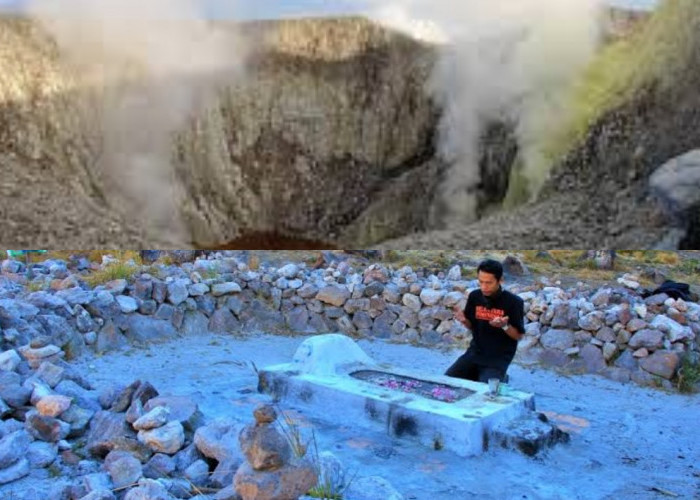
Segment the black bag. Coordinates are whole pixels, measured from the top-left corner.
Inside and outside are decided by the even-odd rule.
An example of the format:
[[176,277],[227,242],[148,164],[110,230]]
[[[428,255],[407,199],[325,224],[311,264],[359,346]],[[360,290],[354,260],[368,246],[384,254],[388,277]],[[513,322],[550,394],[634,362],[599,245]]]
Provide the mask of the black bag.
[[670,297],[676,299],[682,299],[685,301],[692,301],[689,284],[676,282],[669,280],[667,280],[652,292],[644,292],[641,297],[646,298],[658,294],[665,293]]

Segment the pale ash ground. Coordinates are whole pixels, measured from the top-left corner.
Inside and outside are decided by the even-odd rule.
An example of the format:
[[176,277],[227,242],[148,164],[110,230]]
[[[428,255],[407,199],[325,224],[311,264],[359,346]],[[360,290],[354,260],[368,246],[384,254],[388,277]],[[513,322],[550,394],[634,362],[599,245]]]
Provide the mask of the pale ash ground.
[[[474,498],[532,499],[669,498],[672,493],[681,498],[700,498],[700,433],[697,428],[700,417],[700,395],[681,395],[616,383],[597,376],[563,377],[551,371],[514,365],[510,369],[512,386],[536,394],[537,410],[552,414],[572,431],[571,444],[559,446],[536,458],[529,458],[513,450],[494,449],[476,458],[463,458],[446,451],[434,451],[405,441],[389,438],[381,430],[369,431],[353,427],[352,422],[326,422],[316,415],[301,414],[302,419],[313,424],[320,450],[331,450],[350,471],[363,476],[378,475],[387,479],[408,499],[448,500]],[[163,394],[190,396],[196,400],[208,420],[229,416],[245,422],[252,421],[252,408],[260,401],[268,401],[267,397],[256,393],[257,376],[247,365],[252,361],[259,367],[290,361],[297,347],[305,338],[255,335],[243,340],[221,335],[202,335],[139,349],[135,348],[80,362],[76,365],[98,389],[113,383],[127,384],[136,379],[148,380]],[[461,352],[444,353],[436,350],[365,340],[358,343],[369,355],[379,362],[441,374]],[[29,487],[33,479],[15,483],[20,487]]]

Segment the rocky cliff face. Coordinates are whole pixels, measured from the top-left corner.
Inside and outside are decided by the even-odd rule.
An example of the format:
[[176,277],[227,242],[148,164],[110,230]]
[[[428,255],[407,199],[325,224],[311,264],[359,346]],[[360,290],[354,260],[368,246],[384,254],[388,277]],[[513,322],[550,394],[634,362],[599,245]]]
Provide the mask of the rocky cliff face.
[[[182,153],[179,171],[188,192],[185,211],[196,242],[207,245],[235,239],[241,232],[262,231],[303,236],[321,240],[366,242],[401,233],[406,227],[423,225],[425,211],[414,208],[429,203],[437,168],[433,159],[433,144],[438,112],[423,90],[436,56],[433,48],[361,19],[260,22],[246,26],[246,36],[257,48],[249,61],[248,78],[226,90],[219,108],[200,118],[194,126],[200,132],[185,134],[180,143]],[[378,224],[384,227],[373,234]]]
[[[632,70],[614,65],[613,70],[630,78],[615,81],[612,103],[597,112],[583,134],[556,163],[548,180],[536,201],[508,212],[500,212],[484,218],[475,224],[446,231],[430,232],[385,243],[386,247],[407,248],[465,247],[481,248],[586,247],[636,248],[696,248],[700,241],[699,206],[682,215],[679,226],[678,214],[670,213],[650,190],[649,179],[652,172],[668,161],[700,146],[700,96],[697,91],[700,81],[700,37],[700,4],[691,0],[667,3],[623,49]],[[591,88],[600,93],[601,86]]]
[[[422,229],[440,167],[434,158],[433,143],[439,113],[423,89],[435,59],[435,48],[361,19],[256,22],[243,26],[244,35],[254,49],[247,62],[246,76],[225,87],[216,103],[178,132],[172,148],[185,236],[179,245],[213,246],[253,231],[325,240],[370,243],[386,237],[402,235],[407,228]],[[0,202],[0,240],[14,246],[86,246],[164,244],[143,218],[128,211],[129,200],[112,196],[113,184],[122,180],[103,175],[100,101],[109,90],[86,88],[64,62],[54,42],[35,22],[4,17],[0,22],[0,163],[4,172]]]
[[91,167],[97,158],[98,138],[90,132],[89,122],[90,96],[78,87],[75,79],[59,64],[56,46],[37,25],[22,19],[0,18],[0,168],[2,175],[0,186],[0,241],[15,246],[123,245],[138,244],[145,241],[139,230],[106,205]]
[[[538,201],[510,212],[499,211],[517,149],[507,127],[497,124],[485,130],[481,154],[482,181],[478,212],[485,218],[475,224],[440,232],[428,232],[438,184],[446,168],[434,151],[440,112],[425,90],[437,57],[437,48],[359,18],[302,20],[250,23],[241,28],[251,48],[243,77],[229,81],[205,110],[190,117],[173,135],[165,175],[173,185],[167,190],[144,178],[105,172],[104,100],[114,89],[92,85],[66,63],[54,40],[34,21],[5,17],[0,19],[0,238],[5,246],[26,247],[184,246],[219,247],[263,233],[266,239],[299,238],[330,246],[370,246],[387,240],[390,247],[518,247],[603,245],[633,247],[657,245],[668,233],[668,217],[647,194],[647,174],[669,158],[697,146],[697,75],[690,71],[669,88],[649,79],[619,105],[601,114],[588,133],[558,165]],[[183,229],[177,236],[155,226],[147,209],[120,193],[122,183],[142,182],[142,197],[173,197],[165,204]],[[143,116],[146,121],[150,110],[144,105]],[[406,234],[419,235],[392,241]]]

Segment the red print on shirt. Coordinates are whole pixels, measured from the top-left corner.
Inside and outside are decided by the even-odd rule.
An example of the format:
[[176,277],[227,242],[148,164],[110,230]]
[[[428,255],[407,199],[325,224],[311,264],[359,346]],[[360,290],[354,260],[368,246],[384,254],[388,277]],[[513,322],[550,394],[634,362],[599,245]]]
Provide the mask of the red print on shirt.
[[496,318],[505,316],[505,311],[500,309],[491,309],[481,306],[476,306],[476,310],[475,315],[476,319],[481,320],[490,321]]

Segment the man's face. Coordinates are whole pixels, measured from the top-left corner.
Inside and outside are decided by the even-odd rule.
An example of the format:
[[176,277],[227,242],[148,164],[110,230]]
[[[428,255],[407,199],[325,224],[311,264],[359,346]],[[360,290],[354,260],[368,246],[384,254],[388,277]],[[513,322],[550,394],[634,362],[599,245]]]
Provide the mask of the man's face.
[[490,296],[499,290],[501,280],[500,282],[493,274],[482,271],[478,272],[478,280],[480,289],[485,296]]

